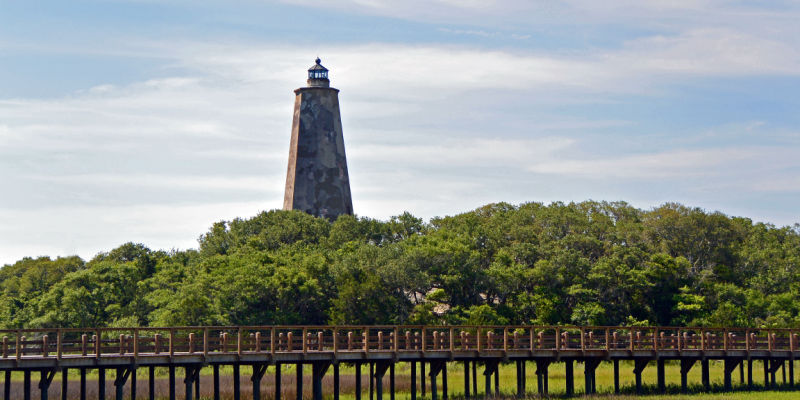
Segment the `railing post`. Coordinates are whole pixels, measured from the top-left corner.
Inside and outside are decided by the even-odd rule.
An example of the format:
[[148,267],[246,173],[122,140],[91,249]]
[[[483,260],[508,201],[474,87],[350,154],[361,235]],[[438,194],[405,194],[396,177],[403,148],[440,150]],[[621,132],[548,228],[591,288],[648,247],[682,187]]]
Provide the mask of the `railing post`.
[[333,338],[333,350],[334,354],[338,352],[339,337],[338,332],[338,328],[334,327],[332,332]]
[[454,328],[451,327],[449,333],[449,349],[451,353],[454,351]]
[[18,361],[21,357],[21,341],[22,343],[21,336],[21,332],[19,329],[16,333],[15,338],[15,356]]
[[556,350],[557,352],[561,350],[561,336],[560,329],[561,328],[557,327],[555,329],[555,338]]
[[155,354],[159,354],[160,352],[160,339],[161,335],[157,333],[155,334],[154,335],[154,352]]
[[243,340],[242,336],[243,332],[242,327],[238,327],[237,332],[237,355],[241,356],[243,351],[242,346],[242,340]]
[[302,332],[302,338],[303,336],[302,343],[302,352],[305,353],[307,352],[307,328],[305,327],[303,327]]
[[629,342],[630,347],[630,351],[633,352],[635,348],[635,346],[634,341],[635,343],[634,334],[634,327],[632,327],[629,329],[630,337],[630,344]]
[[794,332],[790,330],[789,332],[789,336],[790,352],[794,353],[796,345],[795,340],[795,336]]
[[174,356],[175,338],[175,330],[173,329],[169,329],[169,344],[168,342],[169,350],[169,355],[171,359]]
[[393,326],[393,349],[396,354],[399,350],[399,332],[397,326]]
[[100,358],[102,349],[101,350],[102,344],[101,346],[102,341],[101,330],[97,328],[96,332],[95,343],[95,352],[96,358]]
[[4,358],[4,359],[8,357],[8,338],[7,336],[3,336],[2,343],[2,358]]
[[751,343],[750,339],[751,339],[750,331],[749,329],[745,331],[745,349],[749,355],[749,353],[751,348]]
[[261,352],[260,351],[261,333],[260,331],[256,331],[254,335],[254,351],[257,353]]
[[657,327],[653,329],[653,347],[656,352],[659,350],[658,335],[659,331]]
[[276,337],[275,332],[275,328],[273,325],[270,329],[270,353],[274,355],[274,354],[276,350],[275,341]]
[[42,338],[42,355],[43,357],[47,357],[48,355],[48,335],[43,335]]
[[133,348],[134,358],[138,360],[139,352],[139,332],[138,328],[134,328],[134,337]]
[[701,341],[701,349],[703,352],[706,348],[706,341],[707,337],[706,336],[706,332],[703,330],[701,330],[701,335],[700,333]]
[[[369,327],[363,327],[363,339],[364,351],[365,353],[369,353],[369,335],[370,335],[369,331]],[[424,342],[424,338],[423,336],[423,340]]]
[[507,352],[508,350],[508,328],[506,327],[504,327],[503,334],[504,334],[503,341],[503,348],[504,352]]
[[529,329],[529,339],[530,351],[534,351],[535,347],[534,334],[534,329],[535,328],[531,327]]
[[772,330],[768,330],[767,333],[767,350],[772,351],[772,347],[775,345],[772,342],[772,338],[773,338],[772,334]]
[[290,331],[286,333],[287,343],[287,351],[292,352],[293,350],[293,333],[294,332]]
[[317,332],[318,350],[319,351],[324,351],[324,338],[323,331],[321,330]]
[[119,337],[119,354],[122,355],[124,354],[125,336],[124,334],[120,334]]
[[610,332],[609,328],[605,328],[604,334],[605,338],[605,347],[607,352],[610,351],[611,346],[610,345]]
[[482,351],[481,336],[481,328],[477,328],[476,341],[477,341],[476,346],[477,344],[477,350],[479,353]]
[[584,351],[586,350],[585,337],[585,328],[581,327],[580,330],[580,336],[581,334],[580,342],[581,350]]
[[726,330],[724,330],[723,333],[724,334],[723,341],[723,350],[727,352],[729,347],[729,332]]
[[615,331],[612,334],[612,338],[613,346],[612,344],[613,349],[617,350],[618,340],[618,333],[619,332]]
[[62,350],[63,330],[59,328],[57,331],[57,359],[60,360],[62,359],[63,350]]
[[208,327],[204,327],[203,332],[203,351],[204,357],[207,357],[209,352],[209,329]]
[[425,353],[426,351],[426,342],[427,344],[426,337],[426,328],[424,325],[421,329],[421,336],[422,334],[421,340],[422,352]]
[[17,350],[17,359],[19,360],[23,356],[26,337],[24,336],[18,336],[17,343],[18,343]]

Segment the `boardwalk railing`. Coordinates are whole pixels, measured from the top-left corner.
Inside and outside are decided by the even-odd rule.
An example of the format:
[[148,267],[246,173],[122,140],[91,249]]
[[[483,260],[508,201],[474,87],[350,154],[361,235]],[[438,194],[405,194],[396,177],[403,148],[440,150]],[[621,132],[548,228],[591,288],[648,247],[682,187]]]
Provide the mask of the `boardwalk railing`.
[[176,368],[184,369],[185,400],[197,399],[200,389],[200,369],[213,367],[214,400],[220,399],[220,366],[232,366],[234,400],[240,397],[239,377],[241,365],[252,366],[252,398],[261,399],[261,381],[269,366],[275,366],[275,399],[281,399],[281,365],[295,365],[298,400],[303,400],[303,365],[311,365],[313,400],[322,400],[322,379],[329,367],[333,368],[333,400],[339,400],[339,364],[348,363],[355,366],[356,399],[361,399],[361,365],[370,364],[370,385],[375,385],[378,400],[382,400],[382,377],[389,370],[389,392],[395,393],[394,377],[395,363],[404,362],[411,365],[411,399],[416,400],[416,365],[420,367],[420,386],[424,398],[426,378],[430,383],[431,400],[438,400],[437,377],[441,379],[441,399],[448,400],[447,365],[456,361],[464,364],[464,394],[467,399],[478,393],[476,369],[479,363],[484,367],[484,393],[489,396],[494,378],[495,395],[499,394],[498,364],[515,361],[517,368],[517,397],[526,395],[526,364],[536,363],[538,393],[548,394],[548,367],[556,362],[564,365],[567,396],[575,393],[574,362],[583,362],[585,393],[596,393],[595,369],[604,361],[614,364],[614,391],[619,392],[619,366],[621,360],[632,360],[637,392],[642,390],[642,371],[655,360],[659,392],[666,391],[665,361],[680,361],[681,389],[687,390],[689,370],[699,361],[703,387],[710,389],[710,359],[722,360],[724,364],[724,388],[732,389],[732,372],[739,367],[741,383],[747,366],[747,386],[753,387],[754,360],[763,362],[764,382],[776,383],[776,370],[788,368],[789,386],[794,387],[794,364],[800,353],[798,336],[800,330],[735,328],[580,326],[399,326],[267,326],[92,328],[1,330],[0,371],[4,372],[3,399],[11,399],[11,371],[22,371],[24,378],[22,388],[24,400],[30,399],[32,390],[32,372],[40,372],[38,386],[42,400],[47,400],[50,385],[57,371],[61,371],[61,399],[67,400],[69,369],[80,372],[80,398],[86,398],[86,371],[97,370],[97,398],[105,399],[106,371],[116,370],[114,384],[117,400],[122,400],[126,383],[132,400],[136,398],[137,370],[148,369],[149,399],[155,399],[155,367],[167,367],[169,372],[169,399],[176,399]]
[[1,359],[84,357],[90,358],[187,354],[318,353],[352,353],[455,352],[472,351],[481,352],[504,351],[556,352],[569,351],[632,351],[741,351],[750,352],[798,351],[800,330],[779,329],[708,328],[690,327],[532,326],[258,326],[135,328],[80,328],[0,330],[2,340]]

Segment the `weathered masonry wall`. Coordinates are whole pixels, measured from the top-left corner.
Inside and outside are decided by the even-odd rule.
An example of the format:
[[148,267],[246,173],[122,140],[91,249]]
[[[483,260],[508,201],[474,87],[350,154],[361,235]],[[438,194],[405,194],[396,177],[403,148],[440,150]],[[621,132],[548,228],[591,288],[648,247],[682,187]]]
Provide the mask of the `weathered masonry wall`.
[[[234,373],[234,395],[237,400],[242,390],[238,385],[241,365],[252,366],[253,398],[261,399],[260,384],[269,367],[282,364],[311,365],[313,399],[322,400],[322,379],[332,368],[334,379],[332,398],[339,399],[339,364],[354,364],[358,372],[366,363],[378,400],[383,396],[382,377],[389,372],[389,397],[394,398],[395,363],[406,362],[411,364],[412,399],[417,399],[416,384],[418,366],[424,392],[428,379],[431,399],[448,399],[447,363],[463,363],[466,397],[477,394],[477,369],[480,364],[487,394],[498,389],[498,364],[515,362],[517,370],[517,394],[521,396],[527,392],[526,369],[532,362],[536,367],[538,393],[548,393],[549,367],[554,363],[564,363],[568,395],[574,393],[575,381],[573,366],[575,362],[584,363],[585,394],[596,392],[595,369],[603,362],[614,363],[615,390],[619,391],[619,360],[632,360],[637,390],[642,388],[641,373],[648,365],[656,364],[659,390],[665,391],[665,361],[679,361],[682,387],[686,389],[688,373],[694,365],[701,365],[703,386],[710,388],[709,360],[722,360],[724,364],[724,386],[731,390],[733,373],[738,367],[741,379],[752,386],[756,363],[763,365],[764,381],[776,384],[776,371],[788,368],[789,386],[795,388],[795,359],[798,355],[798,330],[655,327],[479,326],[249,326],[240,327],[101,328],[69,329],[3,330],[0,369],[4,374],[4,399],[10,399],[10,371],[23,371],[25,400],[37,389],[44,400],[55,376],[60,372],[63,397],[68,390],[68,369],[78,369],[81,374],[81,394],[84,399],[86,370],[98,369],[99,398],[105,398],[107,369],[115,369],[113,390],[121,400],[126,382],[136,382],[138,368],[148,368],[149,398],[155,399],[154,367],[169,367],[169,399],[175,399],[176,370],[182,370],[187,400],[198,397],[199,370],[209,367],[214,369],[214,398],[219,399],[219,366],[232,365]],[[302,394],[303,379],[297,379],[297,393]],[[129,384],[132,399],[136,397],[135,384]],[[280,368],[275,368],[276,382],[280,382]],[[277,383],[275,397],[280,399],[281,387]],[[356,376],[358,389],[361,376],[359,371]],[[360,388],[355,399],[361,400]],[[39,375],[34,383],[32,373]]]
[[342,214],[353,214],[353,210],[342,129],[337,89],[324,87],[308,87],[295,90],[296,96],[284,204],[284,210],[300,210],[313,215],[333,219]]

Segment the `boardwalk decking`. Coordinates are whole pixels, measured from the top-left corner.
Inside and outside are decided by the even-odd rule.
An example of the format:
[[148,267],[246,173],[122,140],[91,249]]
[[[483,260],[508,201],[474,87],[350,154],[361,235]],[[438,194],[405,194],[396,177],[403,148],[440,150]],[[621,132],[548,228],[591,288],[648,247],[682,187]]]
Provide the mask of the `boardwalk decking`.
[[[114,328],[2,330],[0,370],[5,372],[4,399],[9,400],[10,371],[24,371],[25,400],[31,397],[31,372],[39,372],[37,387],[43,400],[57,372],[62,372],[62,392],[66,394],[68,369],[78,369],[84,377],[87,369],[98,369],[100,395],[105,396],[105,370],[116,369],[114,385],[117,400],[122,398],[122,389],[128,380],[135,380],[137,368],[149,368],[149,378],[152,383],[154,367],[170,367],[170,393],[158,395],[175,398],[175,368],[183,369],[186,399],[196,398],[199,370],[207,366],[214,369],[215,399],[218,395],[220,365],[234,366],[235,397],[239,397],[238,377],[240,365],[252,365],[253,398],[260,398],[260,382],[270,365],[289,364],[311,364],[313,373],[313,398],[322,399],[322,378],[332,366],[334,378],[333,399],[338,400],[339,363],[350,363],[358,367],[368,363],[376,388],[377,400],[382,398],[382,378],[387,371],[391,374],[389,393],[393,399],[394,364],[408,361],[412,368],[412,399],[416,398],[416,366],[420,366],[423,379],[429,379],[432,399],[447,398],[446,364],[450,362],[464,362],[465,394],[470,395],[470,378],[475,385],[477,365],[481,365],[488,393],[493,376],[497,391],[497,365],[504,362],[515,362],[517,367],[517,394],[526,392],[525,369],[528,361],[535,363],[537,370],[537,388],[540,393],[548,393],[548,365],[558,362],[565,363],[568,395],[574,393],[573,362],[584,362],[585,393],[595,393],[594,372],[600,362],[614,362],[615,389],[619,390],[619,360],[633,360],[637,387],[641,389],[641,372],[651,363],[656,364],[659,389],[665,390],[665,360],[680,360],[683,388],[689,371],[699,360],[704,386],[710,387],[708,360],[723,360],[725,388],[731,389],[731,376],[736,367],[747,368],[747,381],[751,386],[755,360],[763,362],[765,379],[774,383],[777,369],[788,366],[790,386],[794,387],[794,361],[798,354],[798,330],[657,327],[500,326],[242,326],[224,327]],[[151,383],[148,395],[152,399],[156,394]],[[276,395],[280,397],[281,385],[276,385]],[[441,378],[441,392],[436,383]]]

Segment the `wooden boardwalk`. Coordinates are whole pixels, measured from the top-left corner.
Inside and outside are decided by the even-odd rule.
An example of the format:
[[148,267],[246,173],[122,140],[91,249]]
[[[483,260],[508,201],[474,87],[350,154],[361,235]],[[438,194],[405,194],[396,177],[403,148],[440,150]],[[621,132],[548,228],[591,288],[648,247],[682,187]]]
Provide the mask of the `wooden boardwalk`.
[[[464,363],[466,397],[477,393],[477,366],[481,366],[486,392],[491,392],[492,379],[497,392],[499,363],[517,363],[517,395],[527,393],[526,367],[530,362],[536,366],[537,390],[543,394],[548,392],[548,367],[553,363],[565,363],[567,392],[573,395],[575,385],[574,362],[583,362],[585,393],[595,393],[595,369],[604,361],[613,363],[615,390],[619,391],[619,360],[632,360],[637,389],[641,390],[641,373],[649,364],[656,364],[659,390],[665,390],[665,361],[679,360],[682,385],[685,390],[689,370],[699,362],[704,386],[710,387],[709,360],[722,360],[724,364],[724,386],[730,390],[733,373],[738,366],[743,380],[746,367],[747,383],[752,385],[755,360],[763,365],[764,381],[774,384],[776,371],[788,366],[790,387],[794,387],[794,359],[799,356],[798,337],[800,330],[766,329],[657,327],[493,326],[236,326],[226,327],[114,328],[1,330],[2,346],[0,369],[4,374],[4,399],[10,400],[11,371],[24,371],[24,399],[28,400],[33,392],[38,391],[42,399],[47,399],[48,389],[57,374],[61,373],[62,398],[66,400],[69,368],[81,371],[81,398],[85,398],[86,370],[99,370],[98,390],[100,398],[105,398],[107,369],[116,371],[112,392],[121,400],[126,382],[130,385],[131,399],[135,398],[137,369],[148,369],[149,398],[164,397],[175,398],[176,370],[182,373],[186,399],[198,398],[199,372],[203,367],[213,368],[214,399],[219,399],[219,367],[233,365],[235,399],[240,398],[239,371],[242,365],[252,366],[253,398],[261,398],[260,384],[268,366],[286,364],[311,365],[313,399],[322,400],[322,378],[331,368],[335,383],[331,395],[335,400],[339,399],[339,364],[368,365],[378,400],[383,400],[382,378],[389,372],[389,397],[394,400],[394,367],[399,361],[411,364],[412,400],[416,399],[417,365],[423,385],[428,379],[431,399],[447,399],[447,363]],[[169,393],[155,393],[154,367],[169,367]],[[280,369],[276,369],[276,398],[281,398]],[[360,371],[356,376],[356,399],[361,400]],[[298,400],[302,394],[302,379],[297,379]],[[32,385],[32,373],[37,373],[36,389]]]

